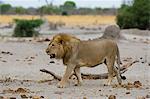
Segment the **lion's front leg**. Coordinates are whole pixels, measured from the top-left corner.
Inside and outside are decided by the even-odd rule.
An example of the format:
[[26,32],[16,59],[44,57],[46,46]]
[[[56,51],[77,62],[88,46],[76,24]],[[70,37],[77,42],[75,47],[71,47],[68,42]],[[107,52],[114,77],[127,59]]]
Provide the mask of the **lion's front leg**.
[[60,82],[59,82],[57,86],[58,88],[62,88],[66,87],[66,85],[70,76],[71,76],[71,74],[75,67],[75,65],[68,65],[66,69],[65,73],[62,78]]
[[74,85],[81,86],[83,81],[82,80],[80,69],[80,67],[77,67],[77,69],[76,67],[74,71],[77,77],[78,83]]

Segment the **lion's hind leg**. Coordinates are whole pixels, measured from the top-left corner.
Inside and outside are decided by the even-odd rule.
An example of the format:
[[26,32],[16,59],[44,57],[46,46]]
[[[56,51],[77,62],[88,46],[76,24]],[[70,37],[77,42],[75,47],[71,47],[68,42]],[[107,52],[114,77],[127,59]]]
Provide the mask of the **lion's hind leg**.
[[113,81],[114,68],[114,64],[115,58],[113,57],[109,57],[111,58],[106,58],[106,62],[108,71],[108,78],[107,85],[111,85],[112,79]]
[[119,69],[115,66],[114,67],[114,71],[116,75],[118,83],[119,83],[120,86],[122,82],[121,75]]

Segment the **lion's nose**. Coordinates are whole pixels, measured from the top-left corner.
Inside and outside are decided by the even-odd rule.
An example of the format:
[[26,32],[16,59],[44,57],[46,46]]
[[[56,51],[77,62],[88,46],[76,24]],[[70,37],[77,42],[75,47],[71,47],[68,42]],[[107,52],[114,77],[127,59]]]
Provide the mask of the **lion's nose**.
[[47,48],[46,53],[49,53],[49,50]]

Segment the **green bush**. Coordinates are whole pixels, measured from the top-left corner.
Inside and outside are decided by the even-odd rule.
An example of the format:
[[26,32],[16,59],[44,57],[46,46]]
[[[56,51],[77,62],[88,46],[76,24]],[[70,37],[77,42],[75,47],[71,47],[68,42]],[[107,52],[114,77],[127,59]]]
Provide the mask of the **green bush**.
[[43,21],[40,19],[30,20],[18,19],[14,19],[15,23],[16,23],[16,27],[15,27],[13,36],[16,37],[27,37],[38,36],[39,33],[36,31],[35,32],[35,28],[39,27],[42,23],[43,25]]
[[120,9],[118,11],[117,19],[117,23],[120,27],[121,28],[126,29],[131,28],[146,29],[150,29],[150,0],[134,0],[132,5],[130,6],[126,5],[122,5]]
[[12,7],[10,4],[0,4],[0,14],[6,14]]
[[121,5],[123,6],[119,9],[117,17],[117,23],[120,27],[121,28],[130,28],[130,27],[134,28],[134,20],[133,22],[134,18],[133,13],[129,13],[131,12],[131,7],[126,5]]

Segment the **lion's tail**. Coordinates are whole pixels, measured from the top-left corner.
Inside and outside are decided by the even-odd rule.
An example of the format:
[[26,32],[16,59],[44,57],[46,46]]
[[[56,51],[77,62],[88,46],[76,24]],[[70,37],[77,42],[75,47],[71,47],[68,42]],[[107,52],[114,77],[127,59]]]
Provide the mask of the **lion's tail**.
[[118,45],[117,48],[117,59],[118,71],[121,77],[121,79],[125,80],[126,78],[126,77],[121,75],[120,70],[120,64],[122,64],[120,59],[120,55]]
[[117,47],[117,63],[119,66],[118,67],[120,68],[120,64],[122,64],[120,58],[120,54],[118,46]]

